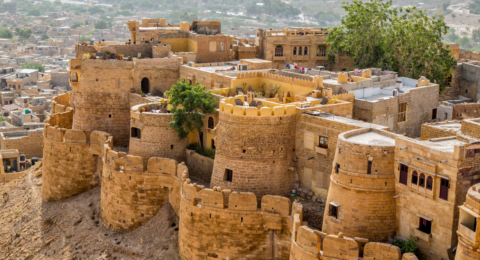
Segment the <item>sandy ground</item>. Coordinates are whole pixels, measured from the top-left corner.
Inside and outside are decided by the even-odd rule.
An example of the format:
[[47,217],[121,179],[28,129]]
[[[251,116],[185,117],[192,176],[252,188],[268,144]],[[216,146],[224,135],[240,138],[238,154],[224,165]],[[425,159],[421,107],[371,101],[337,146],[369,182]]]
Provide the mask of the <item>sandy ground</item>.
[[0,196],[0,259],[112,259],[116,260],[125,259],[156,259],[181,260],[178,251],[178,219],[170,205],[168,204],[161,208],[158,214],[143,226],[127,234],[117,234],[106,229],[103,225],[99,215],[100,195],[100,187],[60,202],[42,202],[41,195],[41,166],[25,172],[22,177],[0,188],[1,194],[8,193],[8,198],[5,202]]

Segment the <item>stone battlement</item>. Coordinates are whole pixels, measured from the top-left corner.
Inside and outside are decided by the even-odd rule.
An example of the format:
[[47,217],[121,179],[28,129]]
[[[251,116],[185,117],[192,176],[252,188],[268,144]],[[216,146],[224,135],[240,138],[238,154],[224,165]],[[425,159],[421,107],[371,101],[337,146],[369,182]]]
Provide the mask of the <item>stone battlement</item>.
[[104,162],[103,172],[101,180],[102,185],[101,198],[101,215],[104,225],[110,229],[119,232],[128,232],[140,226],[153,217],[164,204],[170,203],[178,216],[180,209],[181,182],[189,176],[188,169],[183,162],[179,164],[175,160],[164,158],[155,157],[149,158],[145,165],[143,158],[139,156],[135,156],[113,150],[110,146],[105,145],[103,162]]
[[257,117],[283,117],[297,114],[296,113],[296,106],[292,105],[287,105],[279,104],[274,102],[266,101],[261,100],[263,108],[262,106],[259,110],[257,107],[247,107],[239,106],[235,105],[235,99],[243,100],[243,96],[236,96],[238,97],[223,99],[225,100],[220,101],[219,111],[236,116]]

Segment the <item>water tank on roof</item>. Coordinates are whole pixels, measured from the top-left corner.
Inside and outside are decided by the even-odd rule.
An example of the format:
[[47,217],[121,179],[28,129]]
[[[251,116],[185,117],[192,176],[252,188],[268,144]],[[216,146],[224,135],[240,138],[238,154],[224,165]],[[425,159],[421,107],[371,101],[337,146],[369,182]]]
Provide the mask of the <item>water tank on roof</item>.
[[25,155],[20,155],[19,158],[20,156],[20,161],[23,161],[21,162],[25,161],[26,158]]

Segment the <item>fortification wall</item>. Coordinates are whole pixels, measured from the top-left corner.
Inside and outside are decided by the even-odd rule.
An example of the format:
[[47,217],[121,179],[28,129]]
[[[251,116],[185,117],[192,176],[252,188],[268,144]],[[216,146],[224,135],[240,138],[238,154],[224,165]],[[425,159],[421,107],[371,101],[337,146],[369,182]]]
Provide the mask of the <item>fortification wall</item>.
[[293,216],[294,221],[290,255],[290,260],[316,260],[320,259],[331,260],[335,259],[354,260],[360,259],[369,260],[381,259],[382,260],[419,260],[414,254],[407,253],[402,256],[400,248],[391,244],[372,242],[368,243],[368,239],[360,238],[354,238],[344,237],[341,233],[337,235],[330,235],[310,228],[306,226],[302,226],[298,215]]
[[101,182],[102,186],[101,193],[101,217],[104,225],[111,230],[118,232],[128,232],[140,226],[156,215],[159,209],[166,203],[170,203],[178,216],[180,207],[181,184],[182,180],[188,178],[188,170],[184,163],[179,164],[174,160],[163,158],[154,157],[150,158],[145,166],[141,157],[129,155],[121,152],[117,152],[111,149],[106,144],[103,171]]
[[[331,234],[337,234],[341,232],[349,237],[362,237],[374,242],[392,241],[396,231],[395,219],[396,221],[395,194],[394,155],[395,145],[377,145],[373,143],[363,144],[349,141],[348,137],[364,133],[374,132],[392,138],[397,136],[388,132],[372,129],[359,129],[340,134],[338,138],[333,171],[331,177],[330,188],[328,192],[327,205],[333,204],[338,208],[336,216],[331,215],[327,207],[325,213],[323,227],[323,232]],[[371,169],[368,174],[369,161]]]
[[291,204],[289,198],[274,196],[264,196],[261,200],[261,208],[257,208],[257,197],[252,193],[231,192],[230,190],[206,189],[187,180],[183,185],[180,216],[179,251],[183,260],[198,259],[251,259],[260,260],[281,259],[285,260],[289,259],[290,243],[292,221],[290,216],[291,210]]
[[214,159],[201,155],[192,150],[186,149],[186,164],[189,170],[190,176],[198,178],[209,183],[210,183],[213,170],[214,163]]
[[43,167],[42,196],[44,201],[56,201],[64,199],[80,194],[93,188],[99,184],[99,177],[102,167],[101,160],[98,159],[101,154],[101,149],[106,142],[111,145],[111,139],[108,133],[98,131],[94,131],[88,134],[81,130],[74,130],[52,126],[52,122],[63,124],[60,118],[72,118],[73,111],[53,115],[46,120],[44,132]]
[[[294,187],[294,171],[290,170],[292,158],[294,154],[295,136],[291,134],[295,131],[295,106],[290,106],[270,108],[264,107],[259,110],[254,107],[246,109],[221,102],[219,114],[219,122],[217,126],[216,153],[211,185],[235,190],[252,192],[259,197],[266,195],[287,195]],[[231,179],[228,178],[228,171],[231,171]]]
[[173,159],[183,163],[186,159],[185,149],[189,143],[189,138],[179,140],[177,132],[173,128],[169,127],[169,124],[172,120],[172,115],[169,113],[152,113],[146,112],[140,113],[138,110],[146,104],[134,106],[131,111],[131,128],[135,128],[140,129],[141,133],[140,138],[136,137],[131,137],[130,139],[129,154],[142,157],[145,161],[151,157],[160,157]]

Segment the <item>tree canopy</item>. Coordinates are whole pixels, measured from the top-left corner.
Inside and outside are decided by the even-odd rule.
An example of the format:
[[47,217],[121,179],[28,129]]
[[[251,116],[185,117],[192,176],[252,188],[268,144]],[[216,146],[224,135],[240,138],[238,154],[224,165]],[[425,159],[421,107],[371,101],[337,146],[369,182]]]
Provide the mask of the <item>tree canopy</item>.
[[451,70],[456,67],[457,62],[451,54],[451,51],[444,47],[442,40],[442,35],[447,33],[448,28],[444,21],[442,16],[429,17],[426,12],[412,7],[404,8],[392,7],[392,1],[373,0],[366,2],[359,0],[342,3],[342,7],[346,10],[347,14],[342,18],[340,26],[331,29],[327,41],[331,47],[328,52],[330,63],[335,63],[335,55],[346,55],[353,58],[356,67],[361,69],[371,67],[375,67],[398,72],[402,76],[418,79],[422,75],[433,81],[436,80],[442,90],[445,85],[445,78],[451,74]]
[[103,20],[100,20],[96,22],[94,26],[97,29],[105,29],[109,26],[108,25],[107,21]]
[[75,29],[83,25],[85,25],[81,22],[76,22],[72,23],[70,27],[73,29]]
[[29,10],[27,14],[29,16],[40,16],[41,14],[40,10],[36,9],[31,9],[33,10]]
[[198,82],[193,86],[183,80],[179,80],[176,85],[172,86],[171,90],[165,93],[169,100],[169,104],[172,106],[171,110],[173,121],[170,122],[170,126],[177,132],[180,140],[187,138],[190,133],[197,130],[197,139],[200,141],[198,137],[200,131],[204,124],[203,120],[206,114],[214,113],[216,100],[210,93],[205,91],[205,87],[199,84]]
[[2,28],[4,29],[0,29],[0,38],[4,38],[11,39],[13,37],[13,33],[8,29],[6,28]]
[[91,38],[86,36],[82,36],[79,38],[79,42],[90,42],[91,40]]
[[25,41],[25,40],[30,38],[32,34],[32,30],[29,28],[25,29],[19,29],[18,33],[19,35],[19,37],[21,41]]
[[42,35],[41,33],[41,38],[42,40],[46,40],[50,38],[49,37],[48,34],[44,33]]
[[43,72],[45,71],[45,67],[39,63],[25,62],[27,63],[22,63],[21,65],[21,69],[36,69],[40,71],[38,72]]

